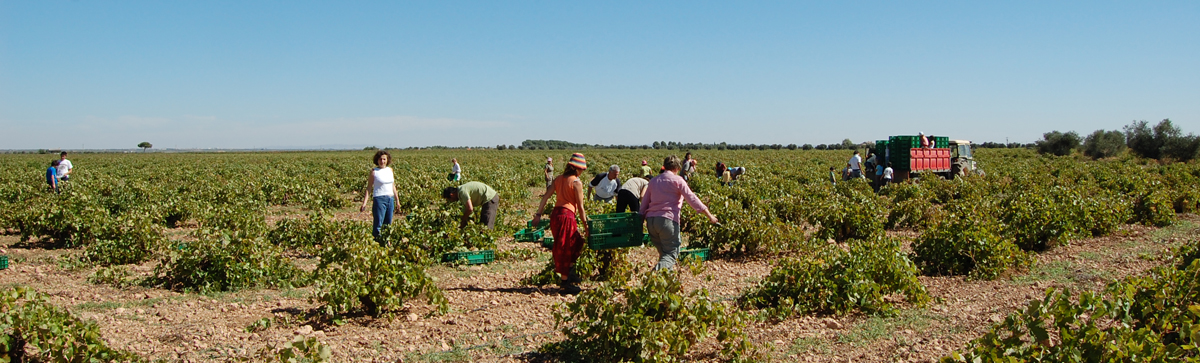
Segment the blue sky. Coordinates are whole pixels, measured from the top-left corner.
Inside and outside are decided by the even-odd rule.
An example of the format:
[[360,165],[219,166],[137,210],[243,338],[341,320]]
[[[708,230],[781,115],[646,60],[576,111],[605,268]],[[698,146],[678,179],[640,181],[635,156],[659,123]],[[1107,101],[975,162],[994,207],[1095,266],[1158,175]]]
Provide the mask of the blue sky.
[[431,1],[427,2],[175,1],[0,1],[0,149],[57,148],[128,148],[147,140],[158,148],[482,145],[517,144],[526,139],[554,139],[603,144],[647,144],[658,141],[802,144],[874,140],[894,134],[930,133],[980,141],[1035,141],[1045,131],[1115,129],[1137,120],[1171,119],[1188,133],[1200,130],[1200,2],[1019,1],[807,2],[621,2]]

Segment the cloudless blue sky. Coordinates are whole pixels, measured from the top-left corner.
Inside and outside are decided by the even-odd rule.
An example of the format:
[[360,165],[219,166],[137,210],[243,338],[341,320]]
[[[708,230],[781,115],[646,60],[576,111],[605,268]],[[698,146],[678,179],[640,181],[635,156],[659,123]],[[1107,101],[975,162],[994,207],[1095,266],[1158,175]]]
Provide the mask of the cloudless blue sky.
[[598,144],[647,144],[657,141],[804,144],[871,140],[918,131],[980,141],[1034,141],[1047,131],[1118,129],[1134,120],[1171,119],[1188,133],[1200,131],[1200,1],[1088,1],[674,2],[489,1],[365,2],[239,1],[0,1],[0,149],[57,148],[130,148],[144,140],[163,148],[341,147],[517,144],[526,139],[556,139]]

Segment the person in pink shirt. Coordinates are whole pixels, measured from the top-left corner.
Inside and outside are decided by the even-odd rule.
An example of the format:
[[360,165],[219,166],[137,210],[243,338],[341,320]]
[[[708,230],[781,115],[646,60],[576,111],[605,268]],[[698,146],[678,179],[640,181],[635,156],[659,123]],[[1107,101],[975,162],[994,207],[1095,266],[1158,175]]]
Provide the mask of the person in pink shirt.
[[639,212],[644,220],[651,239],[660,253],[660,258],[654,269],[672,269],[678,259],[681,244],[680,231],[680,220],[682,203],[686,200],[691,207],[706,216],[712,224],[719,223],[717,219],[690,189],[686,181],[679,174],[683,163],[677,156],[673,155],[665,159],[663,166],[665,171],[650,181],[640,202]]

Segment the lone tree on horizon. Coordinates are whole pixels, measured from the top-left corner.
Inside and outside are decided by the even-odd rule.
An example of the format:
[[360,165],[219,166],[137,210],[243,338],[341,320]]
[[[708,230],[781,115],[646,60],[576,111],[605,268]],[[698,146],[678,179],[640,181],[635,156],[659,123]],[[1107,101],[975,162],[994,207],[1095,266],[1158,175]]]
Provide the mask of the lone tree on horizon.
[[145,141],[138,144],[137,147],[142,148],[144,153],[148,148],[152,148],[152,144],[149,142],[145,142]]

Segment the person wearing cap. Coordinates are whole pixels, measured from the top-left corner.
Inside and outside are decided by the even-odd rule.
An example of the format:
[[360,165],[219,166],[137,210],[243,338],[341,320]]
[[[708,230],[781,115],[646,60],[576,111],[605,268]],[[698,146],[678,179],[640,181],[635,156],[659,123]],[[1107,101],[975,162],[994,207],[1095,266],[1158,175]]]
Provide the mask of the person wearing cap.
[[648,185],[648,179],[640,177],[632,177],[625,182],[617,192],[616,198],[617,202],[615,213],[623,213],[627,210],[637,213],[640,207],[640,201]]
[[930,140],[923,132],[919,132],[920,144],[919,143],[920,148],[930,148],[931,146]]
[[554,172],[554,168],[552,164],[553,159],[550,157],[548,157],[544,168],[546,185],[548,189],[555,178]]
[[607,173],[602,173],[593,178],[589,184],[588,190],[588,194],[592,196],[595,201],[609,202],[613,200],[617,191],[622,184],[619,178],[620,167],[616,165],[611,165]]
[[695,210],[705,215],[711,223],[719,223],[717,219],[692,191],[685,180],[678,175],[683,164],[677,156],[672,155],[664,160],[664,172],[650,181],[640,203],[639,212],[643,217],[650,238],[658,250],[660,257],[654,269],[671,269],[678,259],[681,245],[680,230],[681,208],[684,200]]
[[448,187],[443,190],[442,196],[448,202],[462,202],[464,206],[459,228],[464,228],[470,219],[475,210],[479,208],[479,224],[484,224],[488,229],[492,229],[498,212],[499,198],[499,194],[491,187],[481,182],[476,181],[472,181],[457,187]]
[[583,204],[585,197],[583,185],[579,178],[582,172],[587,169],[587,163],[583,154],[575,153],[568,162],[562,174],[556,177],[544,193],[532,220],[535,226],[541,221],[542,212],[550,196],[557,196],[550,218],[550,232],[554,239],[552,254],[555,270],[559,275],[563,293],[576,294],[581,291],[577,284],[581,279],[570,271],[577,260],[590,234],[586,228],[581,235],[576,219],[577,215],[586,226],[588,218]]
[[652,169],[648,166],[648,164],[646,160],[642,160],[641,173],[642,173],[641,177],[647,179],[647,180],[653,177],[653,173]]

